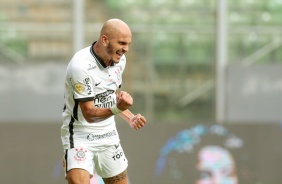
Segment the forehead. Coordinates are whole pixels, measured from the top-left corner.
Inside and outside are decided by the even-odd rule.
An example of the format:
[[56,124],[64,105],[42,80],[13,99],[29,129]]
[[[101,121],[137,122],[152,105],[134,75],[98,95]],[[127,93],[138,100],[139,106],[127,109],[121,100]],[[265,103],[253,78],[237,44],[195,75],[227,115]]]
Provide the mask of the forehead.
[[132,37],[131,33],[127,33],[119,32],[120,33],[116,33],[114,37],[118,42],[122,42],[131,43]]

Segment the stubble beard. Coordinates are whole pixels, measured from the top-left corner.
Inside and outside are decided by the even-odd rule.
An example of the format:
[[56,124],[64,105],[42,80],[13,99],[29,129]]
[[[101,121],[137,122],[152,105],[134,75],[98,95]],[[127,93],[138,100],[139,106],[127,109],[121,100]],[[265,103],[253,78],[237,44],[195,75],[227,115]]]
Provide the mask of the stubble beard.
[[110,60],[115,63],[118,63],[120,61],[115,61],[112,56],[115,54],[113,47],[111,43],[110,42],[106,49],[108,55],[111,56]]

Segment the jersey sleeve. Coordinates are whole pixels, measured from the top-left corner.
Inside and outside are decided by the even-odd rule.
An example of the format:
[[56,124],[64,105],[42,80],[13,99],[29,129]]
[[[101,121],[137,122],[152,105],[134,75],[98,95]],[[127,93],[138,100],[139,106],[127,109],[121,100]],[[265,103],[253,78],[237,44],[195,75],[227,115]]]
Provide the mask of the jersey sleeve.
[[75,99],[79,101],[90,101],[94,99],[93,85],[88,72],[87,69],[83,68],[82,66],[78,66],[76,65],[71,68],[69,72],[70,72],[69,75],[71,83],[74,96],[74,100]]

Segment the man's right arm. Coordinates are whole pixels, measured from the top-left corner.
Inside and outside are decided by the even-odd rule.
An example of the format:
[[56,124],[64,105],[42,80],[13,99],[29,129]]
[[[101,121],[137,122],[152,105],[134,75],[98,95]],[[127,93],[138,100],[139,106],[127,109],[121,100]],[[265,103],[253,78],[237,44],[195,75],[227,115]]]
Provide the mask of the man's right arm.
[[79,102],[80,107],[83,115],[87,122],[92,123],[96,123],[94,122],[100,119],[104,119],[116,114],[116,112],[117,110],[121,112],[126,110],[133,104],[133,100],[132,97],[126,92],[122,91],[118,94],[117,95],[117,102],[115,106],[110,108],[101,108],[95,107],[94,101]]
[[94,102],[95,101],[87,101],[85,102],[80,102],[79,104],[83,115],[86,121],[90,123],[95,123],[96,120],[100,119],[104,119],[109,117],[113,115],[112,110],[111,112],[110,108],[99,108],[95,107]]

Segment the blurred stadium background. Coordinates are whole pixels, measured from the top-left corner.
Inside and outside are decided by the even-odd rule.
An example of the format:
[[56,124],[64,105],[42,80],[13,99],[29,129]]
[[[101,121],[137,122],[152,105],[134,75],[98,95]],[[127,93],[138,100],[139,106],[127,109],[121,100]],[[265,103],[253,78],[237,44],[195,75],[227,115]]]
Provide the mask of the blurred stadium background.
[[[61,113],[63,105],[63,83],[66,66],[75,51],[90,44],[97,39],[103,22],[110,18],[120,18],[129,24],[133,33],[133,42],[127,57],[127,68],[123,77],[123,90],[129,91],[134,96],[134,107],[130,110],[146,115],[148,122],[148,126],[139,132],[133,131],[118,118],[118,127],[123,145],[130,164],[129,169],[131,184],[188,184],[211,179],[216,168],[200,172],[197,162],[200,150],[209,145],[217,145],[233,155],[236,171],[237,182],[226,179],[217,180],[216,184],[282,184],[282,147],[279,140],[282,140],[282,64],[282,0],[174,0],[125,0],[121,1],[113,0],[0,0],[0,91],[1,95],[0,132],[1,151],[0,156],[0,184],[18,183],[29,184],[65,183],[60,163],[62,151],[59,133],[61,124]],[[231,164],[222,160],[218,165]]]

